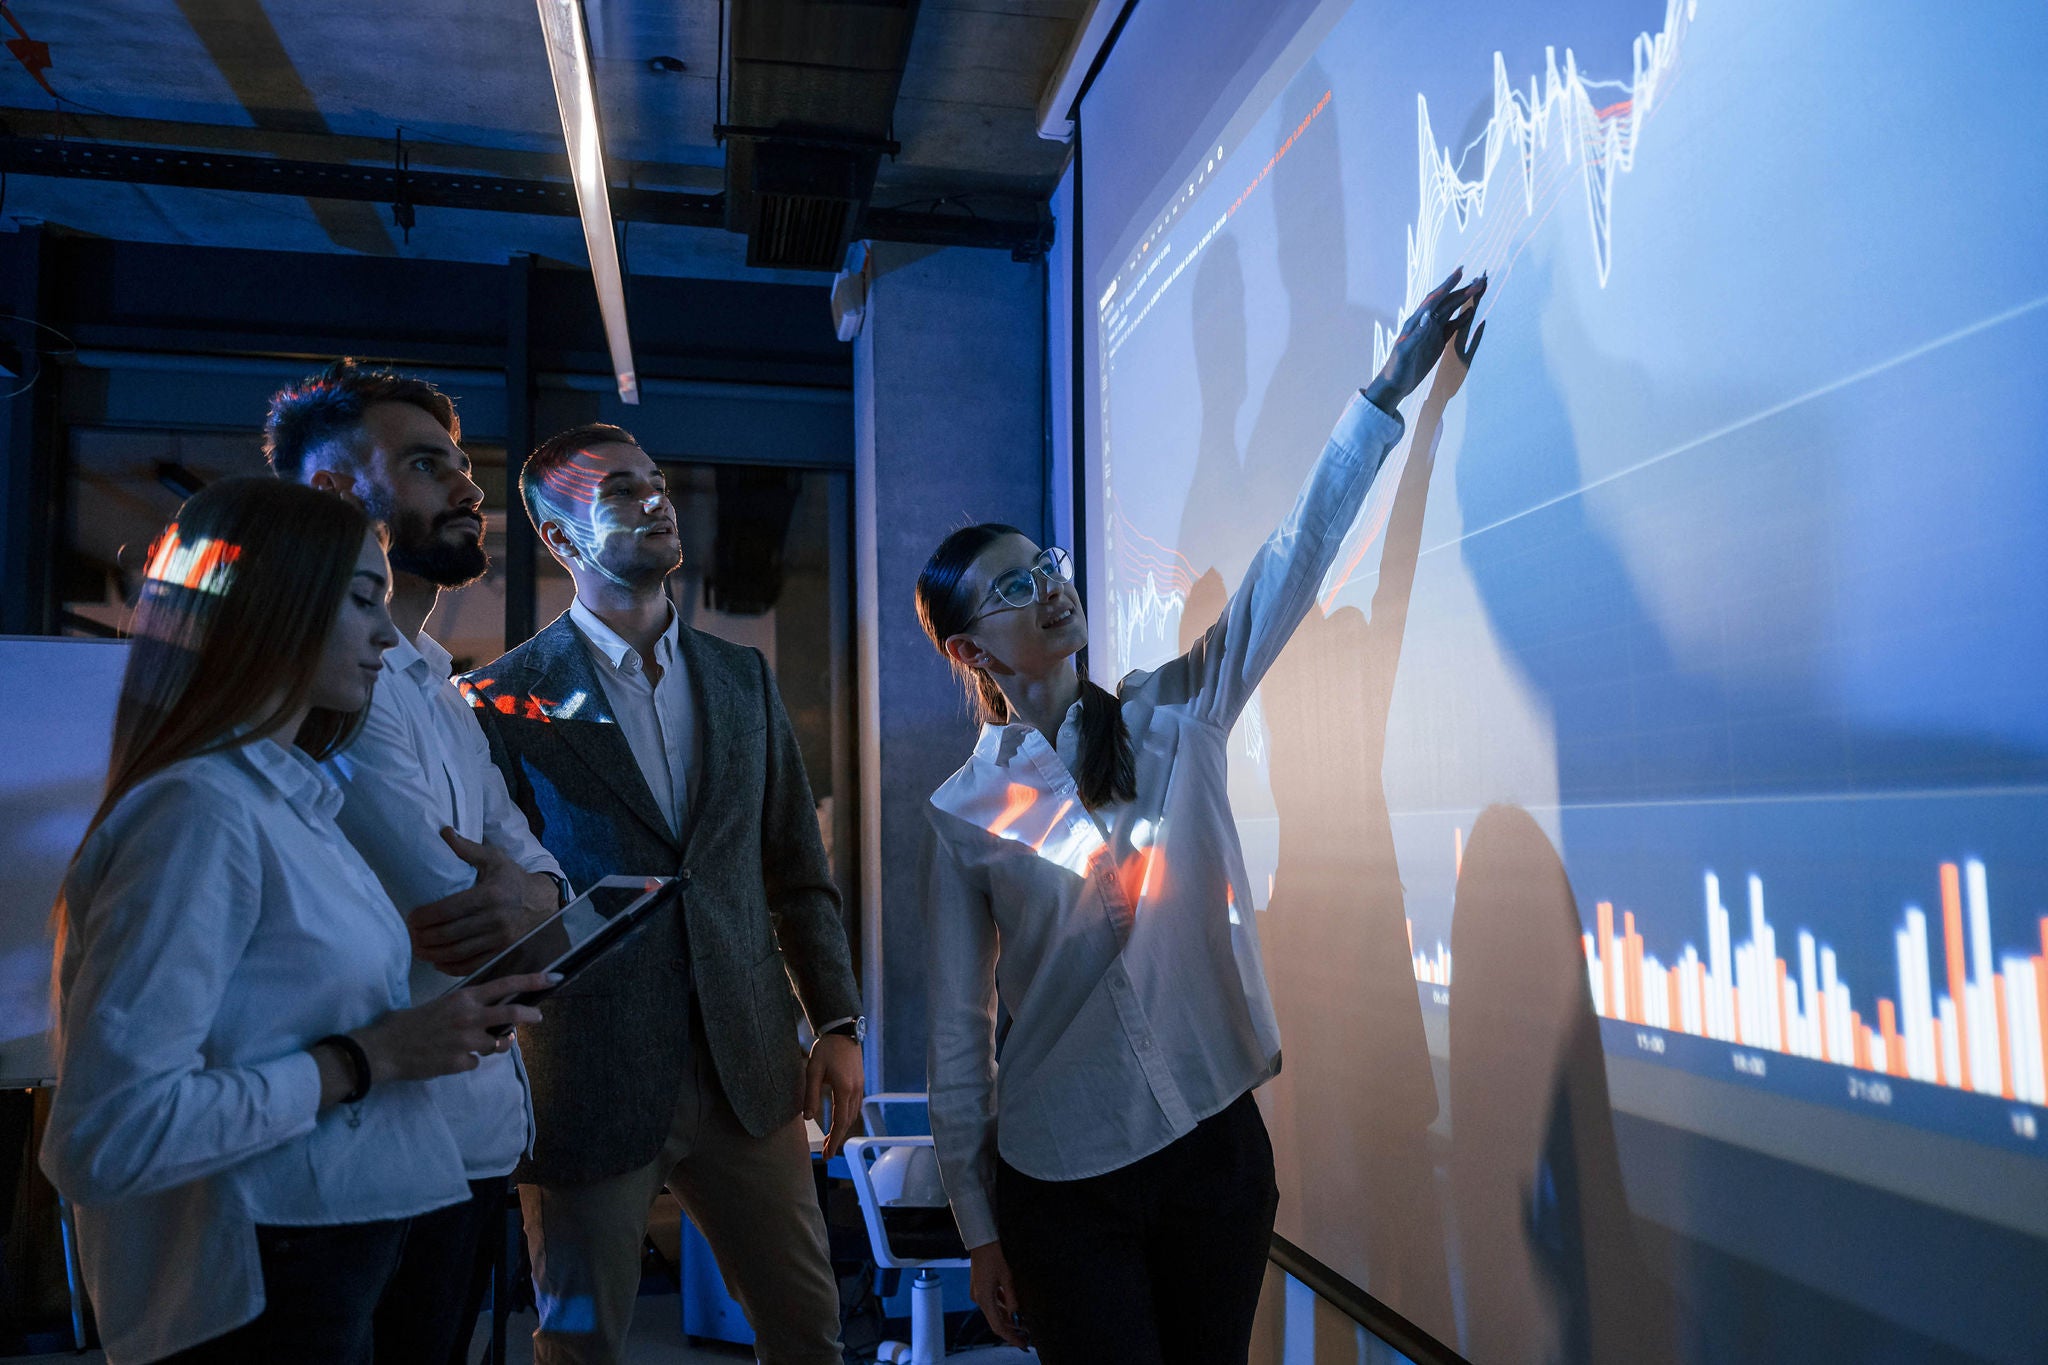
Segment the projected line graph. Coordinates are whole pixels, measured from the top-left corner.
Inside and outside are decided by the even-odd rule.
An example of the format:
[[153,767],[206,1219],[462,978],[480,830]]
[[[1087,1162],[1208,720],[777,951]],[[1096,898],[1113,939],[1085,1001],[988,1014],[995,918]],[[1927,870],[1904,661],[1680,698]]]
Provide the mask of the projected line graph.
[[[1676,72],[1684,34],[1696,14],[1697,0],[1668,0],[1663,28],[1656,34],[1640,33],[1632,43],[1633,70],[1629,80],[1594,79],[1580,70],[1574,50],[1565,48],[1561,69],[1555,48],[1548,48],[1545,72],[1522,89],[1511,83],[1502,53],[1494,52],[1493,111],[1484,130],[1458,151],[1439,143],[1425,95],[1417,95],[1419,205],[1416,221],[1408,228],[1406,293],[1399,315],[1409,316],[1445,271],[1437,249],[1448,223],[1463,233],[1502,198],[1496,181],[1504,165],[1520,171],[1519,217],[1512,208],[1496,215],[1478,241],[1462,244],[1457,255],[1470,276],[1491,271],[1497,284],[1534,228],[1547,219],[1574,177],[1582,187],[1598,278],[1604,287],[1612,266],[1612,208],[1616,176],[1633,169],[1641,128]],[[1385,363],[1398,331],[1374,323],[1375,368]],[[1463,169],[1476,151],[1480,159],[1476,174],[1468,180]]]
[[[1581,939],[1593,1007],[1602,1018],[2039,1106],[2048,1106],[2048,915],[2039,918],[2039,943],[1997,953],[1992,945],[1990,876],[1982,860],[1964,859],[1936,868],[1938,925],[1921,905],[1905,904],[1892,931],[1896,981],[1892,995],[1862,995],[1841,972],[1835,947],[1802,927],[1783,951],[1779,932],[1765,911],[1765,881],[1753,873],[1746,878],[1745,921],[1737,922],[1715,871],[1702,874],[1705,950],[1689,941],[1667,962],[1649,951],[1635,911],[1596,901],[1594,925]],[[1454,983],[1454,962],[1443,942],[1417,952],[1409,921],[1410,949],[1416,981],[1446,989]],[[1740,923],[1748,928],[1747,938],[1734,938]]]

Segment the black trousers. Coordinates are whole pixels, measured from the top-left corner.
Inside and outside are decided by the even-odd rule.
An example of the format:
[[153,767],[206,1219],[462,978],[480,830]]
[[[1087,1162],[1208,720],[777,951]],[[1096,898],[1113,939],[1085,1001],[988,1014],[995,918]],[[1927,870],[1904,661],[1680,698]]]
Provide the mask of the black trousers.
[[1278,1202],[1271,1144],[1256,1105],[1249,1092],[1164,1149],[1118,1170],[1081,1180],[1043,1182],[998,1161],[995,1197],[999,1239],[1014,1277],[1025,1327],[1044,1365],[1245,1365]]
[[495,1236],[502,1236],[507,1178],[503,1176],[470,1182],[471,1199],[413,1218],[399,1264],[375,1310],[374,1338],[376,1365],[446,1365],[465,1356],[487,1284],[488,1256]]
[[[256,1319],[234,1330],[165,1359],[160,1365],[370,1365],[373,1358],[373,1318],[379,1298],[400,1260],[410,1219],[310,1227],[258,1225],[257,1232],[266,1306]],[[205,1267],[192,1267],[194,1274],[206,1274]]]

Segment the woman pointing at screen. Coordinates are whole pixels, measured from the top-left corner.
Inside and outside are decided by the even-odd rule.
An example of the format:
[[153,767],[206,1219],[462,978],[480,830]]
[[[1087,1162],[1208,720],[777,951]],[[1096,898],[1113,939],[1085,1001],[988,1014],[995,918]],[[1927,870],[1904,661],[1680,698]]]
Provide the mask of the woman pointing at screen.
[[[1226,787],[1226,740],[1237,717],[1307,611],[1402,424],[1396,410],[1450,346],[1469,365],[1485,328],[1472,323],[1486,280],[1461,287],[1454,271],[1406,322],[1382,371],[1345,410],[1286,520],[1261,547],[1217,621],[1188,652],[1109,691],[1089,682],[1079,656],[1088,634],[1065,550],[1041,549],[1013,527],[983,523],[954,532],[934,552],[917,582],[917,610],[931,640],[969,684],[985,723],[971,758],[930,799],[936,840],[926,902],[931,1031],[928,1065],[931,1121],[950,1202],[971,1258],[973,1295],[997,1333],[1055,1365],[1103,1360],[1156,1365],[1245,1361],[1275,1213],[1273,1153],[1251,1092],[1279,1070],[1280,1043],[1251,928],[1238,911],[1251,903]],[[1010,1018],[997,1063],[998,1003]]]

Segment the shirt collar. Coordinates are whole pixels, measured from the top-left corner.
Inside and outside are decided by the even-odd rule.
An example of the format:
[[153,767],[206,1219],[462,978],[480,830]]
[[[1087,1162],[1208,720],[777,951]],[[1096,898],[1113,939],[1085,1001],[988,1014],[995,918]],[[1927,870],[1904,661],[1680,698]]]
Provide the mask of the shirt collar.
[[442,676],[446,677],[446,666],[450,658],[443,649],[422,631],[417,643],[400,635],[399,643],[386,650],[383,657],[387,672],[408,675],[416,682],[425,681],[431,674],[435,661],[431,654],[438,653],[443,666]]
[[1057,733],[1057,744],[1048,745],[1035,728],[1023,721],[1004,724],[984,723],[974,750],[975,756],[1001,767],[1009,767],[1018,755],[1036,739],[1039,745],[1050,750],[1055,767],[1065,766],[1069,759],[1078,762],[1082,702],[1077,699],[1069,708]]
[[311,757],[295,747],[283,745],[269,738],[256,738],[243,743],[232,751],[241,762],[276,789],[289,805],[305,817],[331,817],[341,808],[343,797],[338,785]]
[[[578,596],[572,603],[569,613],[572,622],[584,639],[617,673],[642,672],[638,652],[584,604]],[[679,629],[679,618],[671,604],[667,626],[658,640],[655,653],[665,672],[671,669],[677,656]]]

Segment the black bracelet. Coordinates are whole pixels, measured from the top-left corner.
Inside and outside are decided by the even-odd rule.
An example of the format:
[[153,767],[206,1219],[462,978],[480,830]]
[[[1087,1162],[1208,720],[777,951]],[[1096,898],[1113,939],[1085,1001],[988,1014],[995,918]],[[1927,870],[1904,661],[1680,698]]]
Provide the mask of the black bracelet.
[[344,1104],[359,1104],[369,1093],[372,1083],[372,1072],[368,1055],[359,1042],[348,1035],[334,1034],[319,1039],[313,1046],[332,1045],[340,1051],[348,1062],[353,1074],[353,1088],[338,1101]]

